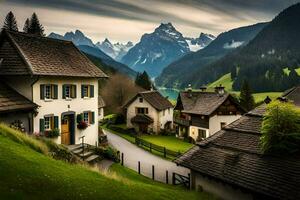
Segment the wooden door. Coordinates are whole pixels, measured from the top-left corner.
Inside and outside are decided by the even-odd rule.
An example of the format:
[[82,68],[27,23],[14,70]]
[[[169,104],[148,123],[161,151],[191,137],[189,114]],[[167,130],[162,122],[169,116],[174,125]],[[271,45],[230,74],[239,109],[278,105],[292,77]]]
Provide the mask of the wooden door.
[[139,124],[139,131],[142,133],[147,133],[148,131],[148,124]]
[[70,122],[69,118],[65,116],[63,120],[62,119],[61,130],[61,143],[66,145],[70,145]]

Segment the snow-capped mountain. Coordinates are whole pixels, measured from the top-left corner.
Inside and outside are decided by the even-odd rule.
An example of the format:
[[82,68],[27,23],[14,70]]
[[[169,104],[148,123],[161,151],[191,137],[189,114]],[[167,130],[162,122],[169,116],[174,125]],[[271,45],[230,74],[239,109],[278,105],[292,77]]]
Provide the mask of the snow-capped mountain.
[[185,38],[189,46],[190,50],[194,52],[204,48],[205,47],[211,43],[216,37],[210,34],[203,33],[202,32],[198,38],[193,38],[187,37]]
[[155,77],[170,63],[184,55],[190,51],[189,45],[181,33],[177,31],[171,23],[162,24],[152,33],[143,35],[139,43],[129,50],[127,54],[121,59],[121,62],[133,68],[134,70],[142,72],[142,71],[146,70],[151,77]]
[[92,40],[85,36],[80,30],[76,30],[75,32],[66,32],[64,36],[51,32],[48,37],[52,38],[61,39],[65,40],[72,41],[76,46],[83,45],[94,47],[95,46],[92,41]]
[[112,44],[107,38],[102,42],[97,42],[96,45],[97,47],[111,57],[118,61],[122,59],[122,58],[129,50],[131,48],[134,46],[132,42],[129,41],[127,44],[123,44],[118,42],[119,43]]

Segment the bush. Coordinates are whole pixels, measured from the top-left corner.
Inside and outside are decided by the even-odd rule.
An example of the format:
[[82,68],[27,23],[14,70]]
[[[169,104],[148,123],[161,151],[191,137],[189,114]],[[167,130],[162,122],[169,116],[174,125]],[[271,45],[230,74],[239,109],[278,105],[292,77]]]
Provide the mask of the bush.
[[278,101],[274,101],[267,106],[267,110],[263,120],[261,131],[262,135],[260,139],[262,151],[265,153],[292,153],[300,150],[300,109],[294,105],[290,103],[283,103]]
[[165,136],[175,136],[176,134],[176,132],[174,131],[168,131],[164,129],[163,128],[160,132],[160,135]]
[[119,151],[116,149],[110,146],[104,146],[106,147],[101,146],[97,148],[96,147],[95,153],[99,155],[104,157],[105,158],[112,160],[116,162],[119,162],[120,160],[119,155]]
[[45,137],[52,138],[58,137],[60,134],[60,130],[56,128],[57,129],[49,130],[44,132]]

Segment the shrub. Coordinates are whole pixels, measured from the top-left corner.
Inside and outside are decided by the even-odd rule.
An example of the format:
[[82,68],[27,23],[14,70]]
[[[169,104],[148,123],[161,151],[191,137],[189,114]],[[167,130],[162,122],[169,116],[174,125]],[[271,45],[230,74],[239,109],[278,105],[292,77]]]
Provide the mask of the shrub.
[[119,155],[119,151],[111,146],[104,146],[106,147],[101,146],[95,149],[96,153],[97,154],[106,158],[112,160],[116,162],[119,162],[120,160]]
[[270,103],[267,107],[266,113],[264,117],[261,130],[262,134],[261,139],[260,137],[262,151],[266,153],[292,153],[300,150],[300,109],[290,103],[284,103],[277,101],[273,101],[275,102]]
[[48,130],[44,132],[45,137],[52,138],[58,137],[60,134],[60,130],[56,128],[52,130]]

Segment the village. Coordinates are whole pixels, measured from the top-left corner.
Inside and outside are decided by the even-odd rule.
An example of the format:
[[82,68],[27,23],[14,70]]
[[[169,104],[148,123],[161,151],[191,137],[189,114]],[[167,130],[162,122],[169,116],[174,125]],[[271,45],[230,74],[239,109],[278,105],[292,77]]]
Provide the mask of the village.
[[[111,77],[105,70],[97,65],[71,41],[51,38],[41,35],[3,28],[0,34],[0,139],[6,137],[32,148],[37,143],[47,144],[49,149],[48,157],[55,160],[61,160],[68,165],[75,165],[79,163],[100,173],[107,173],[114,168],[118,168],[120,175],[126,177],[133,173],[137,180],[142,178],[151,185],[160,184],[173,189],[177,192],[184,191],[183,198],[195,195],[196,199],[300,199],[299,188],[300,184],[299,167],[299,127],[300,85],[295,85],[275,98],[265,95],[262,101],[255,103],[250,89],[242,89],[238,95],[230,92],[227,87],[221,84],[213,86],[203,85],[197,88],[188,83],[185,89],[180,90],[175,102],[162,94],[151,81],[147,88],[140,88],[122,102],[117,113],[107,108],[114,99],[103,92],[103,87]],[[176,199],[176,197],[167,197],[162,199]],[[120,199],[130,199],[126,195]],[[135,183],[129,183],[128,189]],[[121,184],[128,184],[124,180]],[[205,195],[200,197],[195,194]]]

